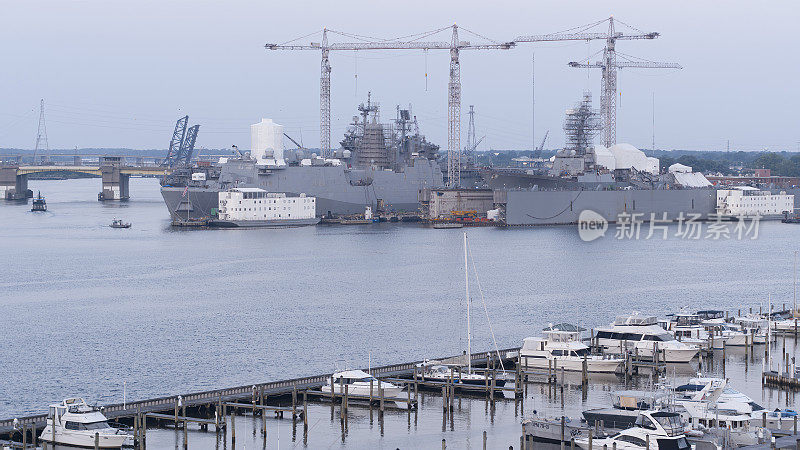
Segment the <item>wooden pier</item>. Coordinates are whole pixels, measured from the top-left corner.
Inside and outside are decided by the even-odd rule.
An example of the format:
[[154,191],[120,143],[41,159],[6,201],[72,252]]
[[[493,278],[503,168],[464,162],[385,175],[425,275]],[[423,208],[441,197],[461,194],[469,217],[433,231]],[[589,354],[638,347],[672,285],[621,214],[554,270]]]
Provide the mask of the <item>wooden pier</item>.
[[762,385],[763,385],[781,388],[796,389],[800,389],[800,378],[789,373],[779,373],[776,371],[768,371],[762,373]]
[[[230,414],[233,423],[233,417],[243,411],[248,410],[254,414],[260,414],[265,421],[267,412],[273,412],[277,418],[282,418],[285,413],[290,413],[294,422],[302,420],[307,429],[307,399],[312,396],[321,397],[326,395],[319,390],[331,379],[332,374],[320,375],[214,390],[122,403],[106,405],[100,409],[109,419],[132,427],[137,440],[143,438],[147,424],[169,423],[185,430],[188,423],[195,423],[205,430],[212,424],[217,431],[225,429],[225,418]],[[37,438],[37,433],[43,429],[48,415],[42,414],[0,420],[0,439],[8,439],[19,447],[22,442],[31,443]],[[411,362],[370,368],[370,373],[379,379],[412,377],[421,361]],[[513,362],[518,358],[520,348],[510,348],[491,353],[494,357],[488,358],[486,352],[472,354],[472,363],[476,366],[491,364],[498,357],[504,361]],[[404,378],[406,386],[413,386],[412,379]],[[467,359],[463,355],[443,359]],[[416,398],[406,399],[411,404],[416,405]],[[384,398],[384,402],[400,400]],[[339,392],[332,397],[341,399]],[[46,409],[47,405],[42,405],[42,409]]]

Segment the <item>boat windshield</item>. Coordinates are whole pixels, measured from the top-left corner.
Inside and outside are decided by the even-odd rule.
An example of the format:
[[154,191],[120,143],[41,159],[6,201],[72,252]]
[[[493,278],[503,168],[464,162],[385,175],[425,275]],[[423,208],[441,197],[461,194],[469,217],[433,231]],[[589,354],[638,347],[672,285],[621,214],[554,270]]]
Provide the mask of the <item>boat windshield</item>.
[[674,336],[668,333],[661,333],[657,334],[648,334],[644,335],[644,340],[666,342],[675,340]]
[[689,450],[692,448],[688,441],[685,437],[680,437],[677,439],[658,439],[658,450]]
[[67,421],[65,424],[65,428],[71,430],[94,430],[105,429],[110,428],[109,424],[105,421],[94,422],[88,423],[81,423],[77,422]]
[[588,348],[583,348],[574,350],[575,355],[581,357],[586,356],[590,356],[590,349]]
[[669,436],[676,436],[682,434],[684,429],[680,416],[676,413],[661,412],[655,413],[652,416],[664,429]]
[[369,377],[365,377],[358,379],[354,380],[360,382],[364,382],[368,383],[372,381],[374,382],[378,382],[377,381],[374,377],[370,376]]

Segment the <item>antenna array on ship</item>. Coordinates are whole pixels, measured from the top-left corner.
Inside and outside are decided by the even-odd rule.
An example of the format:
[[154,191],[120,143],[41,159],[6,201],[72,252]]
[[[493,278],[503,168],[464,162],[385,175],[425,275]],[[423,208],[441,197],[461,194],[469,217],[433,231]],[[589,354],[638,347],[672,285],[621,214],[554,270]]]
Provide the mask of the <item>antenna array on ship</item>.
[[[515,46],[514,42],[501,42],[493,41],[463,28],[463,30],[477,37],[491,42],[487,44],[472,44],[467,41],[460,41],[458,36],[459,26],[454,25],[414,35],[386,40],[323,29],[321,43],[311,43],[307,45],[297,45],[292,43],[311,35],[304,36],[281,44],[266,44],[265,48],[271,50],[321,50],[320,107],[320,147],[323,157],[329,157],[331,153],[330,138],[331,119],[330,114],[330,78],[331,66],[329,60],[329,51],[394,50],[449,50],[451,56],[448,89],[448,187],[456,187],[460,186],[461,152],[460,144],[461,104],[461,89],[459,51],[464,50],[506,50]],[[452,28],[452,37],[450,42],[442,41],[423,41],[425,39]],[[334,34],[357,40],[358,42],[328,43],[328,33]]]

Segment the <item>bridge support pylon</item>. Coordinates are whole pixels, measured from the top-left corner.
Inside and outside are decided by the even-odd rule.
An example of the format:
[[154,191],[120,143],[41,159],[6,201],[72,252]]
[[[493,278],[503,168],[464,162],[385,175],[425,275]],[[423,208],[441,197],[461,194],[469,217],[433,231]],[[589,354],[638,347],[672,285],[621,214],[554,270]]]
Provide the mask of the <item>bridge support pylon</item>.
[[32,191],[28,187],[28,174],[20,175],[17,174],[17,166],[4,166],[0,168],[0,198],[8,200],[22,200],[33,197]]
[[123,158],[114,156],[106,156],[100,158],[100,166],[102,178],[102,189],[98,196],[98,201],[117,200],[125,200],[129,199],[129,175],[120,173]]

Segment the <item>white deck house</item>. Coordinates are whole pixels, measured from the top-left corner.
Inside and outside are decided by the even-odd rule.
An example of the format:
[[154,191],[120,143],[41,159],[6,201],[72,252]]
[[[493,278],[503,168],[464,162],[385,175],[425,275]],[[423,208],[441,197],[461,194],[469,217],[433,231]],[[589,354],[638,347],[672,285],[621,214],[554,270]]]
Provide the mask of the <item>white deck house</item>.
[[723,189],[717,190],[717,212],[722,215],[735,217],[742,216],[752,217],[753,216],[772,216],[781,215],[785,212],[792,212],[794,208],[794,195],[785,193],[783,190],[778,194],[773,194],[768,191],[763,191],[753,187],[745,186],[740,186],[729,189]]
[[235,221],[254,221],[300,219],[314,219],[316,210],[315,198],[301,194],[297,197],[287,197],[285,193],[270,193],[260,188],[235,188],[219,193],[219,203],[218,214],[220,220]]

